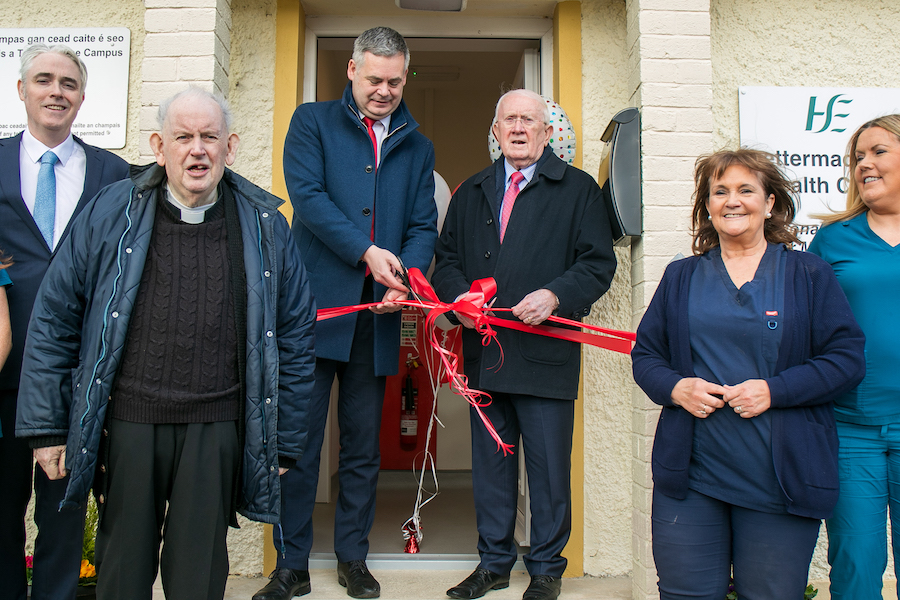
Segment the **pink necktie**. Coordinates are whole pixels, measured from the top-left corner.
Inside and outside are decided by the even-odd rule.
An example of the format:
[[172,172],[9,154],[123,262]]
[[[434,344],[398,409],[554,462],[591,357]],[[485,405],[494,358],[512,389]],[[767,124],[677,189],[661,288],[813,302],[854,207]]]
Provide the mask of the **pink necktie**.
[[511,182],[503,197],[500,220],[500,240],[502,244],[511,213],[517,196],[520,190],[519,184],[524,178],[521,172],[515,171],[510,175]]

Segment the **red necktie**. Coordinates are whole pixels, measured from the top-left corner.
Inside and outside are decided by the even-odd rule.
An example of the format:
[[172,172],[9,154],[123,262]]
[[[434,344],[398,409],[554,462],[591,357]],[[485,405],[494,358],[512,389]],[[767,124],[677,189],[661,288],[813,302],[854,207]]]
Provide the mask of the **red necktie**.
[[519,184],[524,178],[521,172],[515,171],[510,175],[511,182],[503,197],[500,218],[500,240],[502,244],[511,213],[517,196],[520,190]]
[[[363,121],[366,125],[367,131],[372,142],[375,159],[374,169],[377,170],[378,156],[378,144],[376,135],[374,131],[373,126],[376,121],[369,117],[363,117]],[[370,232],[370,240],[374,241],[374,199],[373,201],[372,220],[372,224]],[[365,275],[367,278],[371,271],[367,265]]]
[[378,143],[376,135],[374,131],[373,126],[376,121],[369,117],[363,117],[363,121],[366,125],[367,131],[372,142],[375,158],[375,167],[377,170],[378,158]]

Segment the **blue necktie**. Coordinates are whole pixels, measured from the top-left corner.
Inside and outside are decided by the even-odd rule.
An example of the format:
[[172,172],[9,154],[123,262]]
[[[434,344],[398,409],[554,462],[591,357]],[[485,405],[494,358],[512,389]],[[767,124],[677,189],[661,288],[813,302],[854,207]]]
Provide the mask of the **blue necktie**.
[[55,221],[56,203],[56,182],[54,166],[59,159],[55,153],[48,150],[41,156],[41,165],[38,176],[33,217],[48,246],[52,251]]

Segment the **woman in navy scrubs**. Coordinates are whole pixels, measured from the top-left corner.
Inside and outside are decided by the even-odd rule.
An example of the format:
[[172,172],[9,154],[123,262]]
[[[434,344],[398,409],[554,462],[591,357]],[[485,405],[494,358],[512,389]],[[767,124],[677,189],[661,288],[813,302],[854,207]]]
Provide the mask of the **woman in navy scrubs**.
[[819,230],[809,249],[830,263],[866,336],[867,375],[859,387],[835,399],[835,412],[840,443],[839,464],[841,495],[833,516],[827,522],[832,599],[881,599],[883,574],[887,564],[886,511],[891,506],[891,527],[895,575],[900,567],[900,422],[900,343],[900,143],[900,115],[883,116],[863,124],[853,135],[849,144],[849,180],[846,210],[825,218],[826,227]]
[[693,214],[693,256],[670,263],[639,327],[632,355],[634,378],[652,401],[662,406],[653,449],[653,548],[662,600],[689,598],[723,600],[732,573],[740,600],[802,600],[821,519],[829,516],[838,498],[837,439],[832,401],[857,385],[864,375],[864,338],[829,265],[816,256],[789,249],[797,237],[788,229],[795,213],[792,188],[770,154],[742,148],[700,158],[696,164]]

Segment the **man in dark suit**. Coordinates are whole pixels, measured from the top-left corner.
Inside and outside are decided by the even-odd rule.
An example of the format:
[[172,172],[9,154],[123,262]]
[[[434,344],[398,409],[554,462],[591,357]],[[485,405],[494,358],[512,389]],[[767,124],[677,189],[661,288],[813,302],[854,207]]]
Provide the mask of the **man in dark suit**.
[[399,32],[378,26],[357,37],[347,73],[349,81],[341,100],[303,104],[296,109],[285,141],[284,166],[286,184],[294,210],[292,230],[305,264],[319,309],[378,301],[373,310],[319,322],[316,329],[316,381],[310,404],[310,425],[306,451],[297,465],[282,478],[284,505],[281,525],[273,530],[278,563],[269,583],[254,596],[254,600],[284,600],[311,592],[308,565],[313,536],[312,520],[322,443],[334,377],[340,381],[337,415],[340,429],[339,492],[335,516],[335,551],[338,561],[338,580],[353,598],[376,598],[381,588],[367,568],[368,536],[374,519],[376,486],[380,463],[379,435],[386,376],[398,372],[400,317],[398,299],[406,299],[407,291],[396,274],[404,266],[425,271],[431,262],[437,233],[433,175],[434,155],[432,143],[417,131],[418,126],[401,98],[410,58],[406,44]]
[[[20,134],[0,141],[0,249],[14,261],[7,271],[15,284],[7,291],[13,335],[13,351],[0,373],[0,477],[5,491],[0,495],[0,581],[4,582],[6,599],[25,600],[26,594],[24,551],[24,518],[32,487],[32,452],[27,441],[15,438],[17,392],[26,332],[37,290],[59,243],[67,234],[72,219],[101,188],[128,175],[128,163],[111,153],[88,145],[71,135],[71,128],[83,101],[87,75],[86,68],[75,52],[66,46],[37,44],[22,53],[18,92],[27,112],[27,128]],[[84,510],[58,510],[69,478],[51,482],[41,468],[34,471],[35,519],[39,532],[35,541],[32,600],[74,600],[80,571]]]
[[[537,326],[553,314],[577,320],[589,313],[592,304],[608,289],[616,267],[608,218],[599,186],[589,175],[562,162],[548,146],[552,131],[546,102],[534,92],[514,89],[499,100],[493,130],[504,155],[491,166],[464,182],[452,199],[436,250],[435,289],[442,300],[451,301],[468,291],[473,280],[492,277],[497,281],[497,307],[513,307],[510,317]],[[470,320],[462,316],[465,370],[470,387],[489,393],[492,402],[483,409],[505,442],[516,444],[522,435],[532,510],[531,547],[524,560],[532,579],[523,600],[552,600],[558,597],[567,560],[561,556],[571,530],[570,458],[580,365],[580,346],[576,343],[497,327],[497,342],[484,347]],[[517,554],[514,536],[516,512],[518,459],[500,453],[475,412],[471,411],[473,480],[481,561],[476,571],[446,594],[452,598],[481,598],[488,590],[506,588]]]

